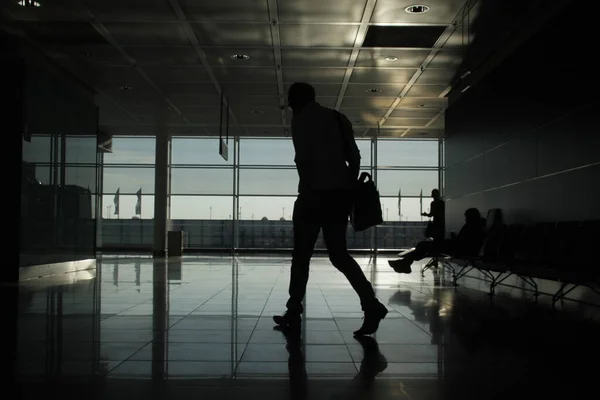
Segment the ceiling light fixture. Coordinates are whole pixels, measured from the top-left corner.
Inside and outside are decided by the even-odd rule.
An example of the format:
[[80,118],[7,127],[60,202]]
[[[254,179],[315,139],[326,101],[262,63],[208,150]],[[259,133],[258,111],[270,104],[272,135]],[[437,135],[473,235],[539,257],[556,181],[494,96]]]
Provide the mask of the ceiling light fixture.
[[380,89],[375,88],[371,88],[366,90],[369,93],[379,93],[383,91]]
[[16,3],[19,5],[25,7],[32,8],[36,8],[41,6],[41,3],[37,2],[39,1],[31,0],[20,0]]
[[122,90],[130,90],[131,88],[131,86],[125,85],[124,85],[119,88]]
[[389,57],[385,57],[385,61],[392,62],[397,61],[398,59],[398,57],[394,56],[387,56]]
[[430,9],[430,7],[426,5],[413,5],[406,7],[405,11],[408,13],[415,14],[419,14],[428,12]]
[[247,60],[251,57],[249,55],[245,54],[235,54],[231,56],[232,59],[237,60]]

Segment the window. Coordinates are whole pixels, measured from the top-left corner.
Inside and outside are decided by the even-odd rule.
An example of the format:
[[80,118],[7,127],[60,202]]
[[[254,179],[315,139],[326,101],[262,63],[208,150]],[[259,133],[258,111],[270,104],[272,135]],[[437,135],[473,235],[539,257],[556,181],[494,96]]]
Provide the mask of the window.
[[174,195],[197,194],[211,194],[232,195],[234,190],[233,185],[233,168],[171,168],[171,193]]
[[438,141],[434,140],[396,140],[380,139],[377,144],[378,154],[377,160],[379,166],[425,167],[433,167],[437,168],[439,161],[438,154],[439,148]]
[[233,165],[233,140],[229,140],[229,156],[227,162],[219,155],[219,138],[189,138],[173,137],[171,145],[171,165]]
[[105,166],[103,172],[103,192],[106,194],[115,193],[119,188],[121,194],[135,194],[141,189],[143,194],[154,194],[154,184],[155,174],[154,167],[117,167]]
[[112,153],[106,153],[104,156],[104,164],[118,164],[133,165],[148,164],[152,165],[155,164],[155,138],[151,137],[114,137],[112,142],[113,146]]
[[294,166],[295,151],[291,139],[242,139],[240,142],[240,165],[269,165]]

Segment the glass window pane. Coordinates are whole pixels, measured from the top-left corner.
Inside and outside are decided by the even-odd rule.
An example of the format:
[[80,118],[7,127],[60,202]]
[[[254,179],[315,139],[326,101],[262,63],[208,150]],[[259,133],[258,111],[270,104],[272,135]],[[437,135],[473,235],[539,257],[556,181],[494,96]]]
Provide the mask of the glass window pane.
[[66,150],[65,159],[67,164],[96,164],[97,146],[97,140],[96,136],[66,136],[65,146]]
[[[400,222],[398,221],[411,222],[425,222],[429,219],[420,215],[421,213],[420,198],[409,198],[403,197],[399,208],[397,197],[382,197],[381,199],[383,215],[385,221],[393,221]],[[422,208],[423,212],[429,211],[429,206],[432,199],[428,197],[425,197],[425,192],[422,201],[423,206]],[[402,214],[402,216],[399,215],[399,210]]]
[[113,137],[112,142],[112,153],[104,153],[104,164],[155,164],[155,138],[149,137]]
[[173,137],[171,147],[172,151],[171,158],[171,163],[175,165],[233,165],[233,155],[234,145],[233,140],[229,140],[229,156],[227,162],[219,155],[219,138],[189,138]]
[[144,194],[154,194],[154,185],[155,171],[153,167],[133,167],[129,168],[104,166],[103,171],[103,192],[107,194],[114,193],[119,189],[121,194],[135,194],[141,188]]
[[392,166],[415,167],[437,167],[439,163],[438,154],[438,141],[432,140],[427,141],[415,140],[392,140],[380,139],[377,144],[378,152],[378,166]]
[[[137,195],[119,195],[119,215],[115,214],[114,194],[106,194],[102,196],[103,204],[102,217],[105,219],[140,219],[140,215],[136,213]],[[154,195],[141,195],[141,219],[154,219]]]
[[291,139],[242,139],[240,142],[240,165],[277,165],[294,166],[295,151]]
[[92,193],[96,193],[96,167],[78,166],[65,166],[65,185],[69,185],[78,186],[84,189],[89,189]]
[[233,194],[233,169],[229,168],[218,169],[214,168],[202,169],[204,168],[172,168],[171,173],[171,193],[175,195],[182,194]]
[[171,220],[228,220],[232,219],[233,207],[233,196],[171,196],[171,212],[170,216]]
[[[102,246],[107,247],[139,248],[140,247],[152,248],[154,237],[154,219],[148,219],[144,214],[144,219],[136,219],[126,218],[116,219],[116,216],[109,219],[104,219],[101,226],[102,232],[101,234]],[[154,209],[153,204],[153,200],[142,199],[147,204],[152,202],[152,206],[144,207],[150,211]],[[153,196],[143,196],[150,198]]]
[[51,136],[37,136],[33,135],[30,142],[23,141],[23,150],[22,152],[23,162],[32,163],[50,163],[51,159],[51,155],[53,151],[53,145]]
[[283,219],[291,222],[294,204],[296,197],[259,197],[241,196],[239,204],[240,208],[240,220],[244,220],[253,221],[260,220],[279,221]]
[[430,196],[431,190],[438,187],[438,170],[379,170],[377,176],[377,185],[381,196],[397,196],[401,188],[401,196],[420,196],[421,190],[425,199]]
[[296,169],[240,169],[240,195],[296,195],[298,192],[298,187],[299,179]]
[[361,157],[361,166],[364,168],[370,168],[371,162],[371,141],[369,140],[356,140],[357,145],[359,149]]

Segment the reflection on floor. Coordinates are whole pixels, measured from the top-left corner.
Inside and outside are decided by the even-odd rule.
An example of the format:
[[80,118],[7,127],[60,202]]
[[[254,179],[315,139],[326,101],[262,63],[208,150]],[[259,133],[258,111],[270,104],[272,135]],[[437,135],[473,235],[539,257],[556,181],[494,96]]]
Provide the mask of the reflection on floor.
[[362,324],[358,299],[341,274],[324,258],[313,259],[301,338],[288,337],[273,329],[271,315],[283,311],[289,275],[289,259],[278,257],[189,257],[168,261],[137,257],[102,257],[96,271],[28,281],[19,287],[18,346],[17,373],[25,395],[39,396],[39,389],[53,384],[56,395],[73,395],[72,386],[89,390],[88,397],[107,399],[134,398],[201,398],[344,399],[361,398],[384,399],[502,399],[525,396],[537,398],[577,398],[595,383],[598,359],[598,326],[567,309],[555,313],[514,290],[491,299],[480,291],[449,286],[449,277],[434,271],[425,276],[396,274],[387,265],[387,257],[358,259],[376,289],[377,295],[391,310],[376,336],[357,341],[351,332]]

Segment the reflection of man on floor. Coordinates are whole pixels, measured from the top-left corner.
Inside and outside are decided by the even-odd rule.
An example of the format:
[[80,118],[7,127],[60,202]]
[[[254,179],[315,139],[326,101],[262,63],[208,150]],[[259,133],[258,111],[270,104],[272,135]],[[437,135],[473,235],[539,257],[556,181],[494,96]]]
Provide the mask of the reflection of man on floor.
[[457,256],[472,256],[478,254],[485,238],[485,226],[486,220],[481,215],[477,208],[468,208],[465,213],[465,223],[457,235],[451,234],[450,238],[440,242],[432,241],[426,241],[420,242],[414,250],[403,253],[402,258],[388,261],[389,265],[398,273],[412,273],[411,264],[426,257],[439,253],[447,254]]

